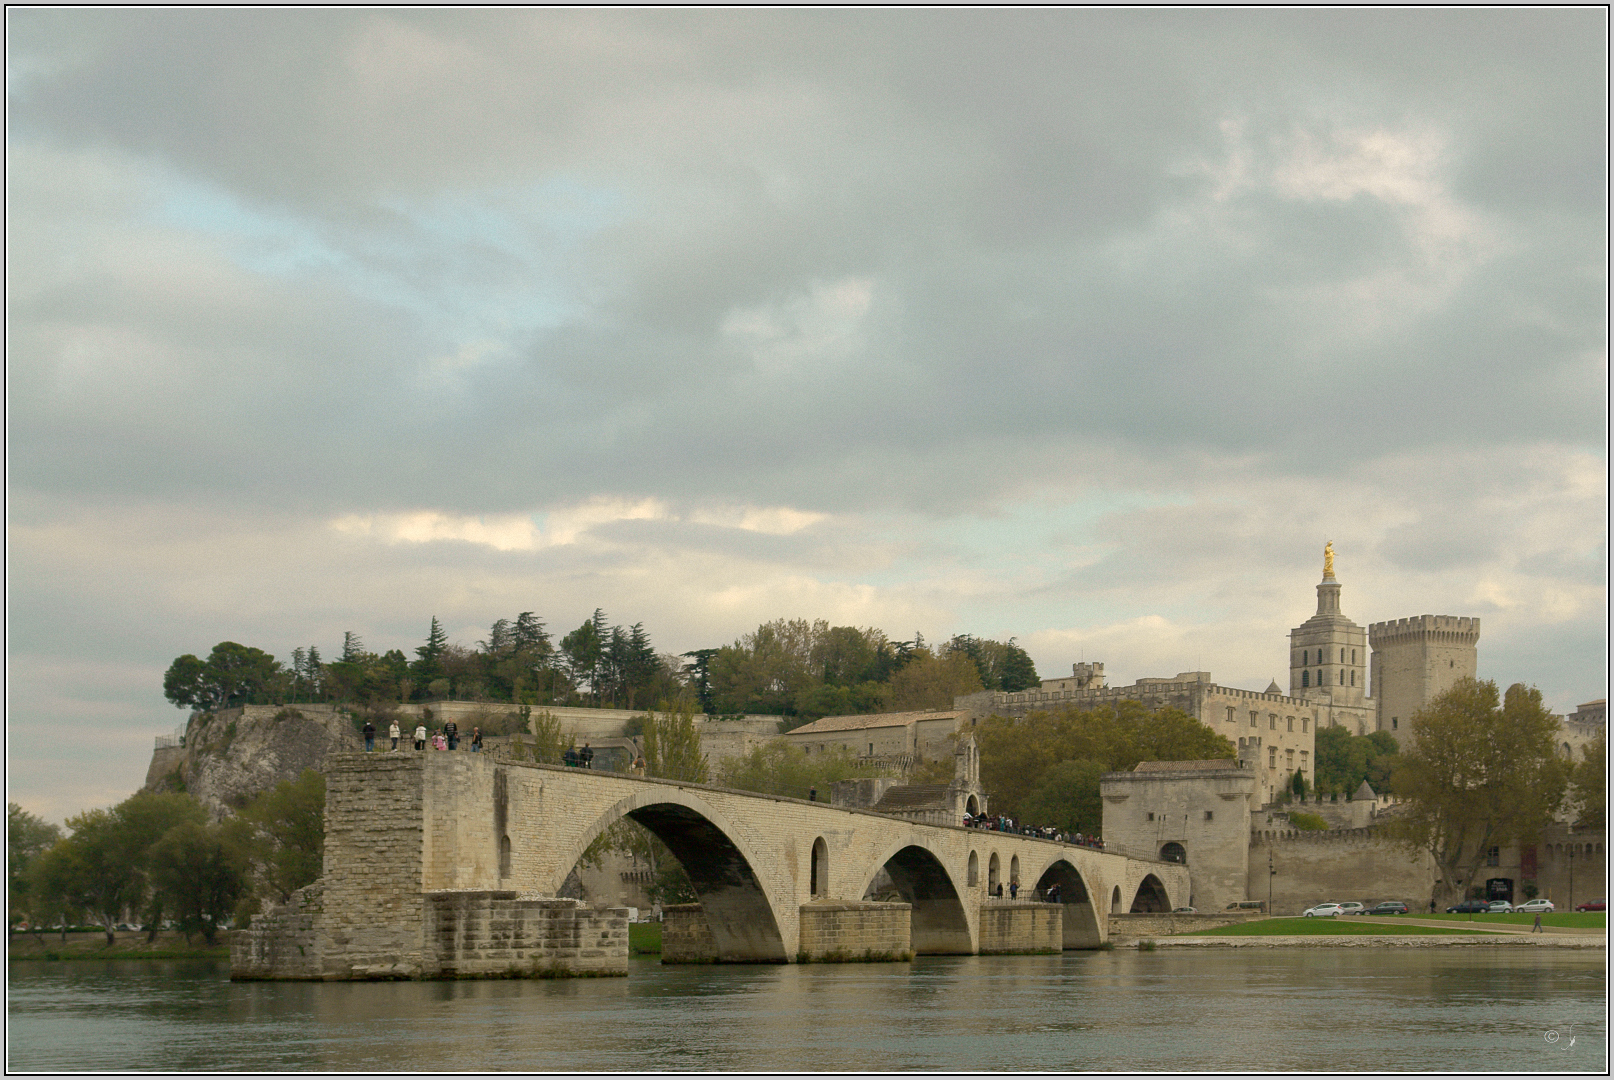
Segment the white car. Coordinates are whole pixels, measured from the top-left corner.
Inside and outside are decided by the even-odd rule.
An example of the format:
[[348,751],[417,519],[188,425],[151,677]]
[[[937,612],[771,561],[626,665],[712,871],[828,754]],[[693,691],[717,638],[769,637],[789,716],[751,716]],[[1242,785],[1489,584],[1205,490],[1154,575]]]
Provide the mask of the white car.
[[1518,906],[1515,910],[1522,913],[1532,913],[1536,912],[1549,913],[1554,911],[1554,904],[1548,899],[1541,898],[1528,901]]
[[1489,913],[1510,913],[1514,910],[1511,904],[1505,900],[1497,900],[1490,903],[1488,909]]
[[1339,908],[1339,914],[1344,915],[1355,915],[1362,914],[1365,910],[1365,905],[1357,902],[1344,902],[1337,905]]
[[1340,914],[1340,904],[1331,902],[1318,905],[1303,912],[1303,917],[1332,917]]

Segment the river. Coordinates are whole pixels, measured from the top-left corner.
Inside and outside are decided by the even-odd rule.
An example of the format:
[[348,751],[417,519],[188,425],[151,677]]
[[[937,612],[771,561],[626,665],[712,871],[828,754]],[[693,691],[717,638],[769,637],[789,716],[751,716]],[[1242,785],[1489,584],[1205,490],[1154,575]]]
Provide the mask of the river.
[[910,963],[754,966],[662,966],[653,958],[634,958],[628,979],[382,983],[230,983],[224,961],[19,962],[9,968],[7,1061],[11,1070],[293,1071],[996,1070],[1251,1071],[1607,1071],[1606,951],[1296,948],[1077,952],[1041,957],[922,957]]

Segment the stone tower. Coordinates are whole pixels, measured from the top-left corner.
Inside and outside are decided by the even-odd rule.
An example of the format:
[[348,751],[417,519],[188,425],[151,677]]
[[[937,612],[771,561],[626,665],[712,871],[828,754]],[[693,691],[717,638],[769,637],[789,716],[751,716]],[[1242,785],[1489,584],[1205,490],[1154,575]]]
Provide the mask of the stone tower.
[[1480,618],[1426,615],[1372,624],[1368,635],[1372,648],[1371,689],[1377,705],[1376,729],[1388,731],[1404,744],[1410,717],[1441,693],[1452,687],[1460,678],[1477,676],[1477,642],[1480,635]]
[[1368,689],[1368,643],[1366,631],[1340,612],[1341,585],[1334,576],[1332,544],[1325,546],[1324,576],[1317,587],[1318,604],[1316,614],[1291,632],[1290,696],[1335,706],[1359,709],[1364,707]]

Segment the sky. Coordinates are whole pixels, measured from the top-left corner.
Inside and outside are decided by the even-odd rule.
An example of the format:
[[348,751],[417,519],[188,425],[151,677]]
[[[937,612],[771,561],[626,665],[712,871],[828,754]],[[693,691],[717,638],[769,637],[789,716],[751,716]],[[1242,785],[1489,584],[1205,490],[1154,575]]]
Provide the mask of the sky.
[[421,645],[434,615],[455,641],[474,646],[495,620],[534,610],[560,635],[602,608],[613,623],[642,623],[663,653],[723,645],[775,617],[879,627],[895,638],[1015,637],[1046,679],[1103,660],[1112,684],[1196,669],[1244,689],[1287,682],[1287,632],[1313,614],[1325,540],[1335,545],[1344,612],[1360,624],[1427,613],[1481,618],[1480,677],[1536,684],[1559,713],[1607,693],[1607,13],[1601,9],[825,10],[22,9],[7,9],[7,798],[50,820],[122,800],[143,783],[154,738],[185,721],[160,690],[171,660],[232,639],[287,658],[298,645],[336,654],[348,629],[376,651]]

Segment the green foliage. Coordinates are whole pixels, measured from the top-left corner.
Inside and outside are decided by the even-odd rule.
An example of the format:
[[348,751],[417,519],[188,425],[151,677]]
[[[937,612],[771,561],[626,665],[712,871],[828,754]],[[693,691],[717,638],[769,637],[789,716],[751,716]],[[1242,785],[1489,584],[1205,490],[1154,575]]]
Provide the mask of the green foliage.
[[1445,891],[1449,897],[1459,881],[1473,883],[1489,848],[1529,840],[1550,822],[1565,796],[1568,767],[1554,752],[1557,719],[1543,706],[1540,691],[1514,683],[1500,700],[1496,682],[1463,679],[1411,718],[1412,742],[1394,776],[1395,791],[1404,799],[1402,809],[1387,827],[1391,836],[1409,848],[1429,851],[1440,869]]
[[563,732],[559,718],[548,710],[541,710],[530,718],[530,728],[534,736],[533,757],[534,762],[550,764],[561,764],[563,752],[572,744],[572,738]]
[[780,742],[771,742],[756,746],[742,756],[726,759],[719,766],[717,783],[721,786],[765,794],[804,799],[816,788],[820,801],[829,801],[831,785],[838,780],[887,775],[889,770],[859,763],[854,753],[838,747],[833,752],[808,754],[798,747]]
[[1012,638],[1006,643],[964,635],[957,635],[942,648],[944,654],[959,653],[968,656],[976,666],[982,687],[986,689],[1017,692],[1039,685],[1040,681],[1030,657]]
[[708,763],[699,746],[699,737],[690,708],[686,705],[660,714],[647,714],[642,741],[647,776],[705,784],[709,779]]
[[1042,825],[1051,825],[1070,834],[1098,835],[1102,830],[1102,801],[1100,797],[1100,776],[1108,770],[1104,763],[1088,760],[1065,760],[1052,765],[1039,778],[1028,794],[1021,814],[1027,821]]
[[1009,816],[1027,819],[1030,795],[1046,772],[1061,761],[1085,761],[1102,765],[1105,771],[1128,771],[1144,760],[1203,760],[1236,757],[1234,745],[1188,714],[1168,707],[1151,713],[1139,702],[1125,701],[1086,712],[1073,709],[1034,713],[1020,720],[995,716],[983,720],[976,733],[981,759],[981,782],[993,795],[994,809]]
[[983,689],[978,668],[968,655],[961,653],[932,653],[929,649],[917,649],[911,661],[891,675],[887,684],[886,707],[893,711],[905,711],[931,709],[939,710],[950,709],[956,696],[974,693]]
[[294,781],[284,781],[261,793],[241,810],[235,822],[230,823],[230,841],[243,858],[259,889],[278,902],[286,902],[292,892],[316,880],[323,870],[325,779],[317,770],[306,770]]
[[281,683],[282,669],[272,656],[261,650],[226,641],[216,645],[205,662],[190,654],[177,658],[164,675],[164,696],[178,707],[211,710],[251,703],[266,703]]
[[7,846],[8,924],[26,919],[31,923],[38,923],[40,915],[47,914],[42,907],[36,916],[32,884],[32,868],[41,855],[61,838],[61,829],[24,810],[18,803],[8,802]]
[[1319,815],[1306,812],[1291,811],[1288,816],[1290,826],[1298,830],[1309,831],[1320,831],[1327,830],[1329,826],[1326,820]]
[[1570,792],[1578,810],[1575,824],[1580,828],[1602,829],[1606,828],[1606,734],[1583,748],[1583,760],[1574,764],[1569,773]]
[[189,822],[173,827],[152,846],[148,854],[149,873],[154,890],[164,897],[164,908],[175,913],[184,932],[201,931],[208,944],[214,943],[218,923],[229,917],[246,885],[248,861],[228,830],[221,826]]
[[1315,789],[1351,797],[1365,779],[1377,794],[1391,794],[1393,772],[1399,761],[1399,746],[1389,732],[1374,732],[1365,736],[1353,735],[1343,726],[1321,727],[1315,732]]

